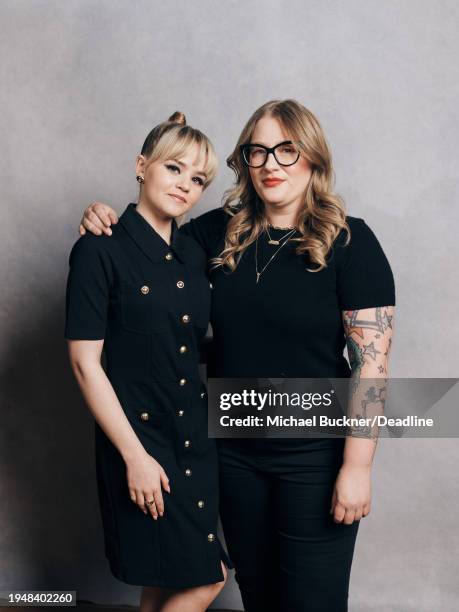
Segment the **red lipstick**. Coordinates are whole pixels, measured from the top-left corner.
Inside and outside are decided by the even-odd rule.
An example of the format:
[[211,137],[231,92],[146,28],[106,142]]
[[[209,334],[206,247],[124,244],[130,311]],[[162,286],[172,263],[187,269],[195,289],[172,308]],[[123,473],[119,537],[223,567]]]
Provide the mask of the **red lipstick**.
[[270,187],[274,187],[285,181],[283,179],[271,178],[267,178],[262,181],[265,186]]

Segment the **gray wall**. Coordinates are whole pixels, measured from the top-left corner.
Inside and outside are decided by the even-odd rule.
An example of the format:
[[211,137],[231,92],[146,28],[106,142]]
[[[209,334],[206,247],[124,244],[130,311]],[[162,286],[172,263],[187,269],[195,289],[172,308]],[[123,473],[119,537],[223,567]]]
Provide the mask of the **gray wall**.
[[[0,588],[77,588],[79,597],[102,602],[135,602],[138,591],[112,579],[103,555],[93,467],[92,422],[69,372],[63,338],[63,298],[68,256],[83,207],[97,198],[121,210],[137,195],[133,161],[148,130],[175,110],[185,111],[189,121],[211,135],[223,163],[219,177],[195,213],[217,206],[232,177],[223,164],[247,118],[258,105],[272,98],[295,97],[319,116],[334,152],[338,191],[345,197],[350,214],[363,217],[378,235],[396,274],[398,304],[391,370],[393,377],[453,377],[458,375],[457,277],[458,171],[457,56],[458,4],[453,0],[410,0],[232,1],[36,1],[3,0],[0,5],[1,109],[0,117],[2,218],[0,247],[2,300],[0,313],[2,390]],[[459,456],[456,440],[381,440],[375,464],[373,512],[361,525],[351,583],[351,611],[446,611],[457,609],[459,554],[457,468]],[[241,607],[234,581],[220,598],[220,605]]]

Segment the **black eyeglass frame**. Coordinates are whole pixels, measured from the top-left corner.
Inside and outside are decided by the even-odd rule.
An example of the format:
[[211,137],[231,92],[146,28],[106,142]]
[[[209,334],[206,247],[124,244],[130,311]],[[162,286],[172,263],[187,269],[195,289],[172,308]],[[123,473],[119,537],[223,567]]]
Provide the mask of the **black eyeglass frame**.
[[[296,164],[300,156],[300,151],[297,143],[290,140],[288,140],[277,144],[273,147],[267,147],[264,145],[256,143],[246,143],[239,146],[242,158],[245,164],[250,167],[254,168],[258,168],[263,167],[266,163],[270,154],[272,153],[276,161],[279,165],[287,167]],[[287,144],[295,145],[298,149],[298,153],[297,157],[294,162],[288,163],[290,164],[281,163],[278,159],[275,152],[276,148]],[[265,159],[263,163],[255,166],[250,164],[245,156],[245,152],[252,147],[256,147],[264,149],[266,153]]]

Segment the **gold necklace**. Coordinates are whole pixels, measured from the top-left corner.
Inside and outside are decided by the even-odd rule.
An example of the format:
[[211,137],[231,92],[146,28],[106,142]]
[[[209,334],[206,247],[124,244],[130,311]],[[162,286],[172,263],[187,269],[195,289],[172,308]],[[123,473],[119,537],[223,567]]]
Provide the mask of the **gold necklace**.
[[296,228],[276,228],[272,226],[271,225],[272,229],[286,229],[291,230],[288,232],[278,240],[273,239],[270,234],[269,229],[269,225],[266,230],[266,231],[268,235],[268,244],[275,245],[279,245],[284,238],[292,233],[295,229]]
[[258,271],[258,235],[256,240],[255,255],[256,279],[256,284],[258,284],[260,277],[270,264],[276,256],[289,240],[291,236],[296,230],[296,228],[294,228],[289,232],[288,237],[284,236],[283,238],[287,238],[284,241],[274,253],[270,258],[266,264],[261,271]]

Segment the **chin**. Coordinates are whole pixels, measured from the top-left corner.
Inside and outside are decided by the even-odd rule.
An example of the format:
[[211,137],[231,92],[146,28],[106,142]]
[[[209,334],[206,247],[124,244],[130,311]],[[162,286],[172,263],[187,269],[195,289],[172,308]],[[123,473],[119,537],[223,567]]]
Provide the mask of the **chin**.
[[163,208],[163,213],[169,217],[175,218],[180,216],[184,214],[189,210],[189,206],[185,204],[181,204],[183,205],[176,203],[178,204],[169,204]]
[[286,200],[286,195],[282,189],[276,188],[272,188],[267,190],[261,190],[261,196],[262,200],[271,204],[280,204]]
[[284,201],[284,200],[278,197],[268,196],[264,196],[263,194],[262,200],[267,204],[271,206],[277,207],[281,207],[283,205]]

